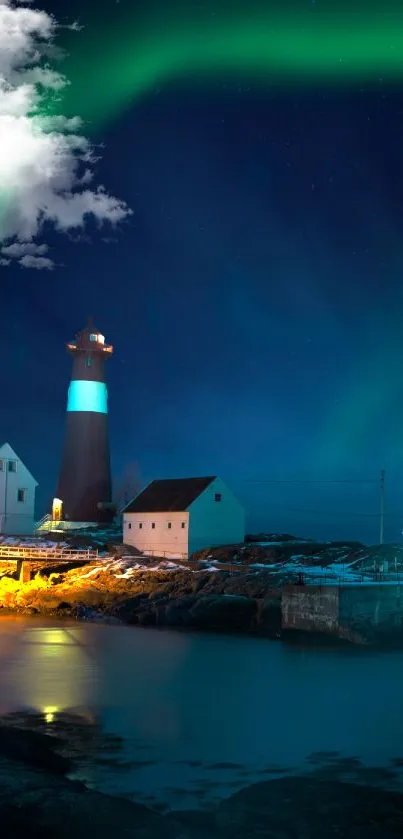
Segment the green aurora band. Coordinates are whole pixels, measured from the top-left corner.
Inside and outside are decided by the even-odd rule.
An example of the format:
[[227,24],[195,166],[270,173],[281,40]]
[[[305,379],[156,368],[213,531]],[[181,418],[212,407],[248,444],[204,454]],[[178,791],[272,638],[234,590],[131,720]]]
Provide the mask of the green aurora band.
[[[358,11],[353,9],[354,0],[342,8],[342,0],[328,0],[326,7],[318,0],[316,5],[307,3],[304,12],[297,3],[294,11],[265,10],[257,9],[234,13],[234,2],[214,17],[204,10],[198,14],[193,10],[177,12],[156,13],[153,21],[136,19],[123,11],[96,31],[89,29],[74,35],[74,44],[67,59],[66,73],[71,83],[64,96],[63,110],[68,116],[77,114],[90,123],[87,130],[94,132],[143,97],[152,94],[163,84],[179,82],[196,85],[201,80],[214,86],[231,80],[271,91],[322,86],[337,89],[379,85],[380,79],[388,83],[401,83],[403,79],[403,5],[385,1],[381,11],[372,9],[369,1]],[[360,448],[374,422],[379,421],[398,386],[400,371],[393,371],[392,359],[401,356],[396,353],[397,335],[387,337],[382,349],[374,348],[369,359],[359,353],[352,366],[350,383],[341,385],[339,400],[327,417],[314,456],[314,468],[333,468]],[[385,366],[390,375],[384,377]]]
[[[292,11],[289,2],[287,12],[276,9],[251,8],[254,0],[231,1],[214,16],[203,3],[203,10],[172,8],[172,4],[165,0],[159,12],[156,7],[140,16],[125,11],[123,3],[115,7],[112,16],[93,25],[92,21],[79,33],[62,30],[67,56],[60,69],[71,82],[62,95],[47,111],[82,117],[86,123],[85,133],[95,133],[141,98],[154,93],[163,84],[179,82],[195,84],[201,79],[215,85],[231,80],[270,90],[320,86],[357,89],[365,85],[378,85],[380,79],[388,83],[401,83],[403,79],[403,2],[395,3],[387,0],[375,10],[369,1],[354,10],[354,0],[343,5],[343,0],[320,0],[295,3]],[[399,339],[394,335],[386,341],[381,354],[375,349],[371,358],[358,358],[351,376],[351,390],[344,385],[339,406],[328,419],[317,448],[317,465],[333,464],[351,454],[357,441],[385,404],[386,391],[394,393],[401,370],[390,372]],[[376,376],[368,372],[376,367]]]
[[252,84],[274,87],[318,84],[353,85],[378,82],[381,76],[385,82],[403,80],[403,3],[398,11],[392,11],[385,2],[382,12],[373,13],[367,6],[360,14],[351,10],[332,12],[322,6],[316,6],[311,4],[306,11],[287,12],[250,10],[241,15],[228,8],[225,19],[223,14],[186,17],[186,13],[160,17],[155,14],[154,20],[136,20],[134,16],[120,15],[96,28],[89,27],[69,38],[67,49],[70,54],[62,68],[71,82],[63,97],[63,111],[68,115],[76,114],[92,122],[92,129],[115,116],[132,102],[148,94],[164,83],[210,77],[212,82],[233,77]]

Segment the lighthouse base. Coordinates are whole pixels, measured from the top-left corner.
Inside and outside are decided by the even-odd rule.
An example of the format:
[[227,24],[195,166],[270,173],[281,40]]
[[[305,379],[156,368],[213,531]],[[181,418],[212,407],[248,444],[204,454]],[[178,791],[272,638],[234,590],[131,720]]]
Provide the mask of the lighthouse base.
[[85,521],[81,522],[60,520],[59,521],[53,520],[50,514],[46,515],[37,524],[35,528],[35,532],[70,532],[79,530],[98,529],[104,529],[106,525],[102,525],[97,522],[91,522]]
[[99,528],[100,526],[98,522],[86,522],[68,521],[63,520],[59,521],[51,521],[50,524],[52,530],[69,531],[82,529],[95,528]]

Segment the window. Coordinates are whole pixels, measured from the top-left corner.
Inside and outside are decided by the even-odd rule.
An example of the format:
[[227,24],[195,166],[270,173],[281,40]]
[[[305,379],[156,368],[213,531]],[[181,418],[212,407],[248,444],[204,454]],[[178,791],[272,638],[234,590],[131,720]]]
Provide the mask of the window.
[[221,493],[215,493],[215,502],[221,502],[222,498],[222,497]]
[[14,460],[9,460],[8,463],[8,471],[11,472],[15,473],[17,470],[17,462]]
[[20,488],[17,491],[17,501],[23,503],[26,501],[26,489]]
[[170,523],[169,521],[167,525],[168,529],[171,529],[172,525],[171,521]]
[[184,529],[185,529],[186,523],[184,522],[181,523],[181,528]]
[[151,525],[151,528],[154,529],[155,529],[155,523],[154,521]]
[[4,462],[1,458],[0,461],[0,471],[4,471]]
[[90,333],[90,341],[92,342],[96,342],[102,344],[106,343],[105,342],[105,336],[104,336],[101,334]]
[[140,521],[139,525],[139,529],[142,529],[143,525]]
[[132,526],[130,521],[128,524],[128,529],[131,529],[131,525]]
[[91,356],[87,356],[86,359],[86,367],[90,368],[92,364],[92,360]]

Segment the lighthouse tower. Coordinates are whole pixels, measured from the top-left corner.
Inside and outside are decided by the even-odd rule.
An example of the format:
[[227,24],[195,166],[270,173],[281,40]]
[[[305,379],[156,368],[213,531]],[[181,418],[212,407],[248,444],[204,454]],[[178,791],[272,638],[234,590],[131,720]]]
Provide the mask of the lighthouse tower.
[[94,326],[91,319],[86,328],[77,334],[75,341],[67,344],[68,352],[73,356],[73,368],[68,393],[65,439],[56,497],[53,503],[53,519],[73,522],[92,523],[108,522],[112,519],[110,459],[108,436],[107,390],[105,379],[105,360],[113,354],[113,346],[105,344],[105,338]]

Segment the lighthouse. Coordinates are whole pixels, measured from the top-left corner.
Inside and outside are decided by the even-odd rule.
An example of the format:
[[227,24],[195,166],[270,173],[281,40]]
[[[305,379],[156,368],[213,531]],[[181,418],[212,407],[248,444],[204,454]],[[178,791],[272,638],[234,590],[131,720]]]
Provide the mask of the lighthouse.
[[56,496],[53,502],[52,519],[58,521],[62,519],[72,523],[95,523],[110,522],[113,517],[113,508],[111,502],[111,480],[108,429],[108,397],[105,379],[105,361],[113,354],[113,347],[105,342],[105,338],[94,326],[91,318],[86,328],[77,334],[75,340],[67,344],[67,349],[73,359],[72,375],[68,391],[65,438]]

